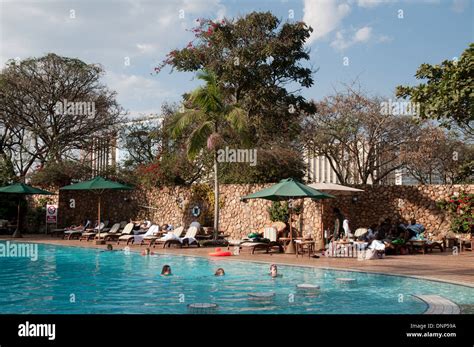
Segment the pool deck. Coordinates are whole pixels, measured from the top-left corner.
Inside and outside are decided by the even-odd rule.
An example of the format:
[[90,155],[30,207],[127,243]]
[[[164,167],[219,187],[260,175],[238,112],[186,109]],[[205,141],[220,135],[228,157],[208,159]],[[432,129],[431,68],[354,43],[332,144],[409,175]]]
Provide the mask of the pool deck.
[[[220,257],[219,260],[231,261],[235,260],[292,265],[345,270],[413,277],[464,285],[474,287],[474,252],[468,251],[455,255],[449,250],[442,252],[436,250],[431,253],[424,254],[387,256],[383,259],[375,260],[361,261],[355,258],[330,258],[322,256],[318,259],[293,255],[285,254],[257,252],[253,255],[245,249],[239,256]],[[11,237],[1,235],[0,240],[8,240],[26,242],[36,242],[50,244],[96,248],[105,248],[105,245],[97,245],[92,241],[64,240],[60,238],[42,235],[23,235],[23,239],[11,239]],[[163,248],[159,246],[151,249],[156,253],[208,257],[208,253],[213,251],[213,248],[199,248],[195,247],[183,248]],[[144,250],[146,246],[131,245],[129,250],[134,251]],[[111,242],[116,250],[127,246],[122,243],[116,246],[116,242]]]
[[460,314],[461,311],[458,305],[451,301],[443,297],[436,295],[414,295],[419,299],[425,302],[428,306],[428,307],[424,314]]

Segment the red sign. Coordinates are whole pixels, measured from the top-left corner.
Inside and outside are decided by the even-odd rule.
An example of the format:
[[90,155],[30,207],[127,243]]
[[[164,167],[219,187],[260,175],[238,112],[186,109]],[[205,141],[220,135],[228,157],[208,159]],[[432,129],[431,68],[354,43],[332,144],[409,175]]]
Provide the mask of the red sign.
[[46,223],[51,224],[57,223],[57,212],[58,206],[56,205],[47,205],[46,210]]

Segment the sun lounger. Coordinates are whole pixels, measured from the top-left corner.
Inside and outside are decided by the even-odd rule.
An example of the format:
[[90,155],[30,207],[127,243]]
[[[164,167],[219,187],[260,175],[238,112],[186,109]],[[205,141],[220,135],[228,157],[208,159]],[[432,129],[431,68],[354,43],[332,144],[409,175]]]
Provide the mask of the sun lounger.
[[277,231],[275,227],[265,227],[263,233],[263,238],[270,241],[255,241],[248,239],[244,239],[239,242],[231,242],[231,245],[235,245],[242,249],[245,247],[246,248],[250,249],[252,254],[259,249],[264,249],[268,253],[272,248],[277,247],[279,252],[283,252],[283,248],[280,242],[277,241]]
[[156,231],[152,234],[144,235],[143,239],[140,244],[141,247],[143,245],[148,246],[152,246],[156,240],[162,237],[166,232],[165,230],[160,230],[161,228],[162,227],[158,226],[158,230],[154,230]]
[[[108,232],[102,232],[98,234],[95,235],[95,238],[98,239],[100,238],[105,240],[105,237],[111,234],[113,235],[118,233],[120,229],[120,223],[115,223],[110,229]],[[103,230],[105,230],[104,228]]]
[[157,246],[155,245],[157,244],[161,244],[166,245],[166,242],[170,240],[174,240],[179,239],[184,230],[184,227],[179,227],[169,232],[162,237],[160,238],[157,237],[152,243],[153,247]]
[[101,222],[98,226],[92,229],[86,229],[86,231],[82,233],[79,239],[79,241],[85,240],[88,241],[93,240],[96,234],[101,232],[105,226],[105,224]]
[[83,232],[85,232],[90,225],[90,220],[87,220],[87,221],[83,227],[79,229],[69,229],[65,229],[64,233],[63,234],[63,239],[68,239],[66,240],[75,239],[79,239]]
[[[112,241],[116,240],[121,236],[130,234],[133,230],[133,223],[125,223],[125,225],[124,226],[123,223],[120,223],[120,227],[118,232],[114,233],[107,233],[107,234],[104,238],[105,241]],[[123,226],[123,228],[122,229],[122,224]]]
[[[159,232],[160,227],[157,225],[153,224],[146,232],[147,233],[142,234],[134,235],[134,238],[133,243],[142,245],[144,242],[145,238],[148,238],[157,236]],[[146,242],[150,242],[152,241],[148,241]]]
[[180,238],[172,238],[164,242],[164,249],[167,245],[169,247],[173,244],[179,245],[181,248],[184,244],[185,246],[196,245],[200,248],[200,246],[199,242],[195,238],[197,234],[198,230],[198,228],[194,225],[189,227],[184,237]]
[[252,250],[252,254],[254,254],[255,250],[260,249],[264,249],[267,253],[273,248],[278,246],[278,250],[281,254],[283,252],[283,248],[281,244],[277,240],[277,232],[276,228],[272,227],[265,227],[263,235],[264,239],[269,240],[269,242],[258,242],[254,245]]
[[126,241],[128,246],[129,242],[133,242],[134,236],[134,229],[133,231],[134,224],[132,223],[128,223],[130,224],[127,224],[120,235],[113,235],[112,238],[110,234],[107,238],[108,239],[113,239],[117,238],[117,244],[120,244],[120,241]]

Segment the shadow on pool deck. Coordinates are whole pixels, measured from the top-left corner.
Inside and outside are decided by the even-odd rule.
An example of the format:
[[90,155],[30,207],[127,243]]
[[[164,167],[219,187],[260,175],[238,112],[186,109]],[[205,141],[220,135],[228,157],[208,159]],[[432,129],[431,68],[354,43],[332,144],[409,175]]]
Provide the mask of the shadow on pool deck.
[[[383,259],[378,260],[362,261],[355,259],[321,257],[317,259],[292,255],[273,253],[268,254],[262,253],[250,254],[247,250],[239,255],[225,258],[229,260],[251,261],[326,268],[330,268],[408,276],[461,284],[474,287],[474,252],[469,251],[454,255],[450,251],[442,252],[436,251],[426,254],[387,256]],[[51,244],[97,248],[105,248],[105,244],[97,246],[93,242],[70,240],[64,240],[60,238],[43,235],[26,235],[21,239],[11,239],[11,237],[1,235],[0,240],[7,240],[25,242],[37,242]],[[185,255],[209,257],[208,253],[213,251],[213,248],[162,248],[158,246],[152,250],[156,253]],[[135,251],[143,250],[146,246],[131,245],[130,250]],[[118,245],[112,241],[113,248],[120,249],[126,246],[125,244]]]

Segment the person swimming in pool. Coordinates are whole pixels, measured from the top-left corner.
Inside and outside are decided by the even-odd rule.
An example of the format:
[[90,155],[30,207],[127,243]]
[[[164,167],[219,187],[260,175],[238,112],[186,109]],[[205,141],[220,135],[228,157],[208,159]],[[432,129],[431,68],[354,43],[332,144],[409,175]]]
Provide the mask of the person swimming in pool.
[[101,252],[109,252],[114,251],[114,252],[118,250],[115,250],[111,244],[107,244],[106,248],[105,250],[101,250]]
[[161,276],[168,276],[172,275],[171,268],[169,265],[164,265],[162,269]]
[[151,251],[150,248],[147,248],[143,251],[142,251],[141,255],[145,256],[154,255],[154,252]]
[[280,277],[282,275],[278,274],[278,269],[276,265],[274,264],[273,263],[270,267],[270,274],[272,278]]
[[215,276],[224,276],[225,274],[225,272],[223,268],[218,268],[215,273]]

